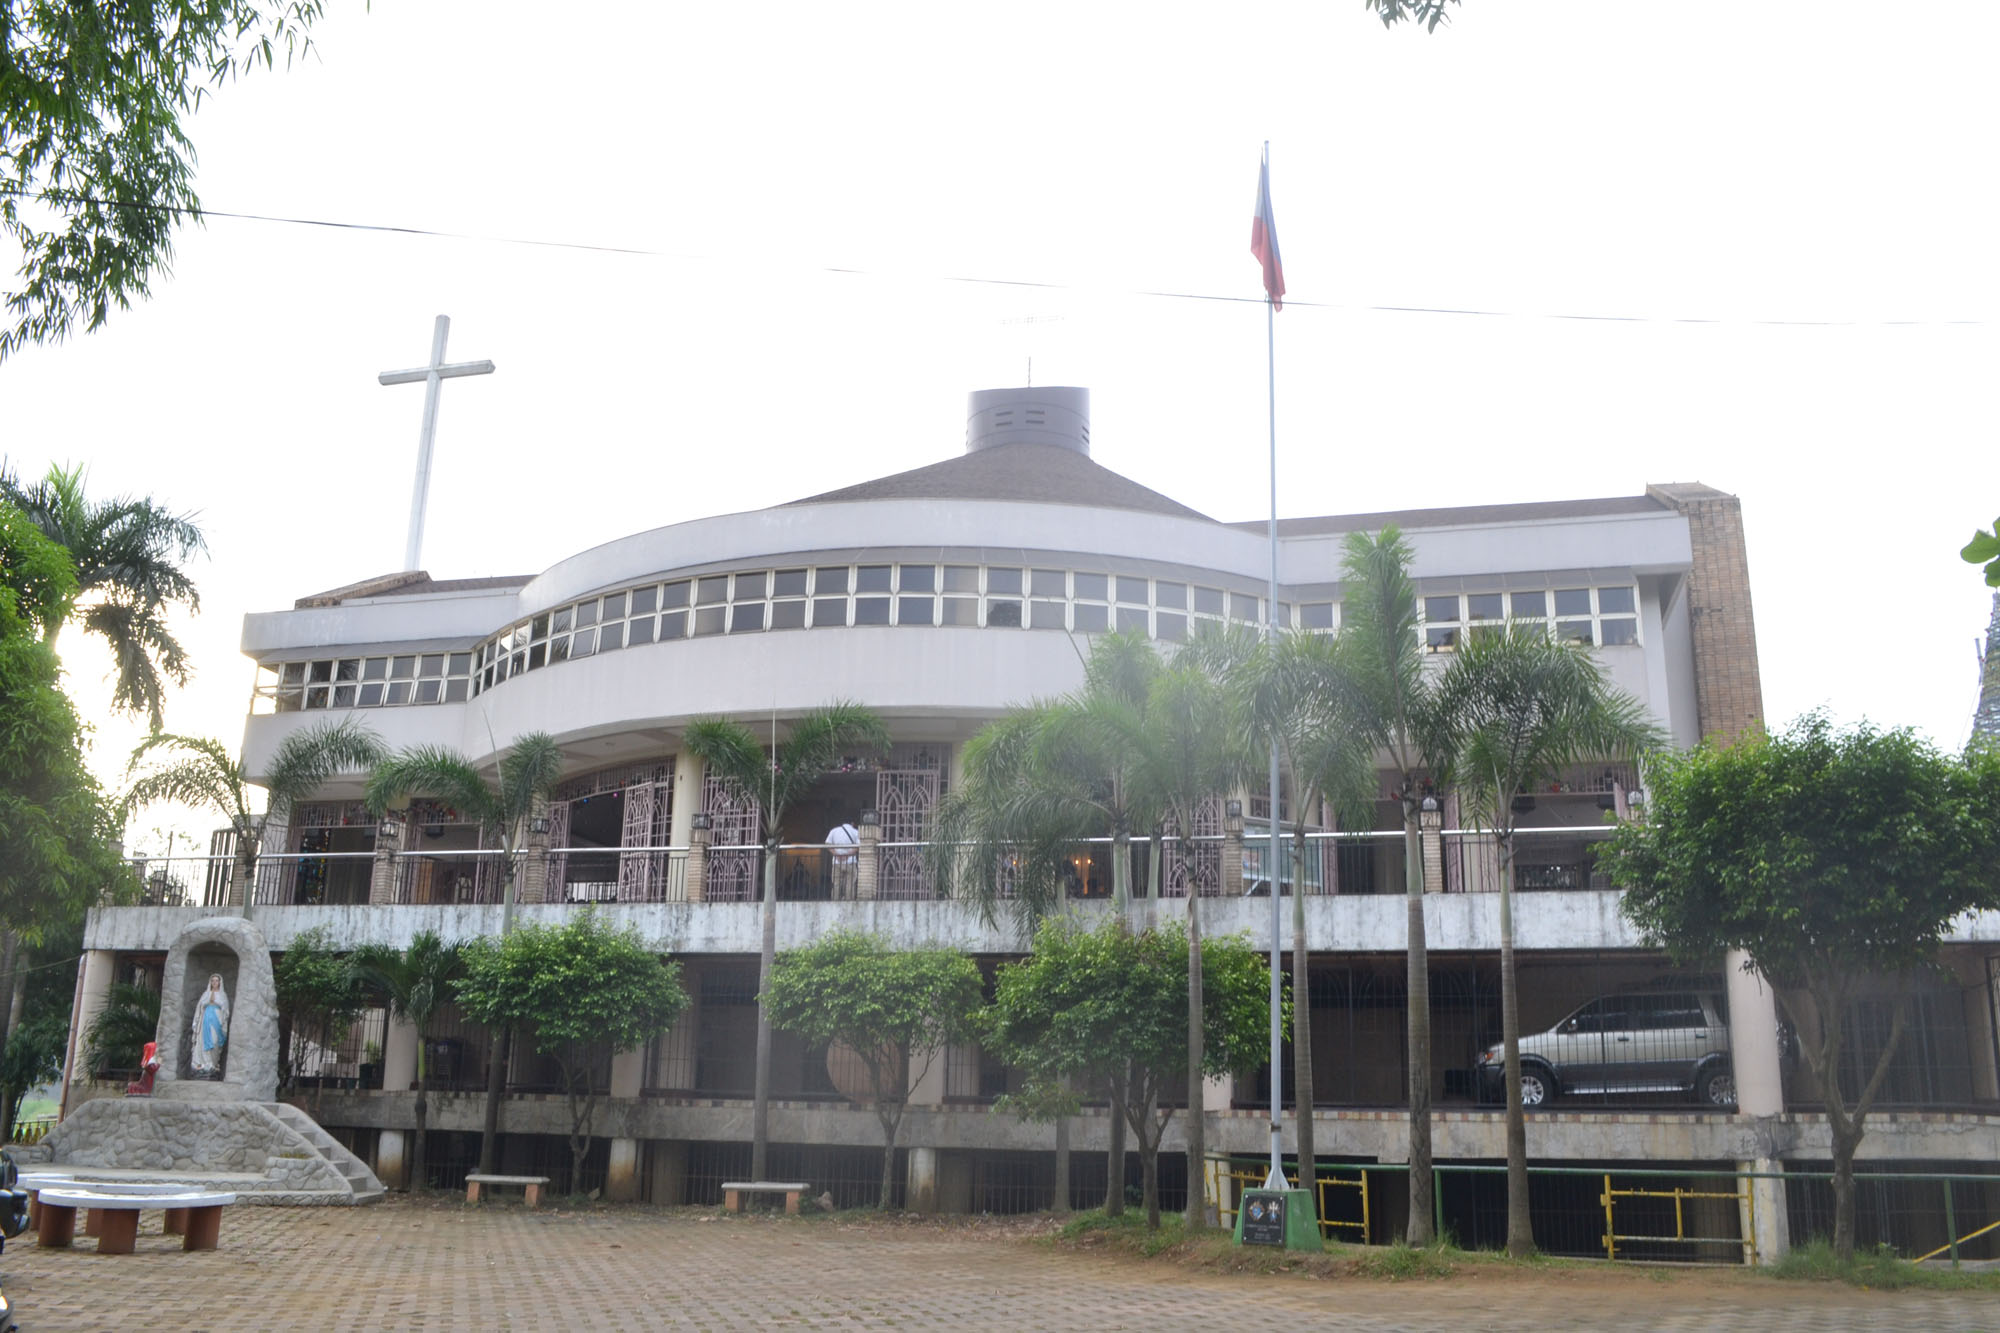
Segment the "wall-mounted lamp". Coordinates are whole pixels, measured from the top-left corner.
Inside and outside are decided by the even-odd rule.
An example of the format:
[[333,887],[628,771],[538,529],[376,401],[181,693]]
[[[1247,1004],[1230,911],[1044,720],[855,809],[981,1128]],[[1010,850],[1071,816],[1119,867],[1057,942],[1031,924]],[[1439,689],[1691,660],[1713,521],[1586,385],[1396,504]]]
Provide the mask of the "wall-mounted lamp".
[[711,816],[706,813],[697,813],[692,818],[692,829],[706,831],[711,828]]
[[403,829],[402,822],[392,818],[385,818],[378,824],[377,833],[379,837],[390,840],[400,839]]
[[537,816],[530,820],[529,829],[532,836],[546,836],[550,829],[550,819],[546,816]]
[[1427,813],[1436,813],[1441,809],[1441,805],[1436,795],[1428,793],[1421,798],[1421,810]]
[[871,809],[862,811],[859,823],[865,827],[879,826],[880,822],[879,812]]
[[1225,802],[1225,814],[1228,819],[1240,819],[1243,814],[1243,805],[1241,801],[1236,799],[1230,799]]

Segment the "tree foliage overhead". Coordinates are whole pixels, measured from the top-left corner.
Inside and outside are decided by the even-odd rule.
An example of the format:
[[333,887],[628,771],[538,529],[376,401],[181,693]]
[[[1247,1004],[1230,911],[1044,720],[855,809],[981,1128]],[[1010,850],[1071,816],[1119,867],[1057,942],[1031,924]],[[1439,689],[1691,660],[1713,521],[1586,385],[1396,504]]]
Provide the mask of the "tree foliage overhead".
[[1385,27],[1391,27],[1400,22],[1407,21],[1424,27],[1426,31],[1433,32],[1442,24],[1448,21],[1448,8],[1458,4],[1461,0],[1364,0],[1365,5],[1376,12]]
[[378,944],[364,945],[351,956],[365,992],[385,1004],[393,1017],[411,1025],[416,1035],[416,1132],[410,1143],[409,1178],[413,1188],[428,1188],[425,1154],[428,1105],[428,1053],[432,1029],[439,1012],[450,999],[453,984],[463,975],[466,946],[460,941],[446,942],[437,932],[427,929],[414,934],[407,949],[401,950]]
[[149,3],[88,3],[81,0],[10,0],[0,12],[0,227],[23,252],[18,286],[6,291],[7,318],[0,325],[0,362],[26,344],[60,340],[76,329],[96,330],[116,308],[148,295],[152,276],[169,268],[174,231],[184,216],[199,219],[199,203],[193,188],[194,148],[181,123],[209,92],[243,72],[297,59],[310,47],[310,29],[324,14],[323,0],[153,0]]
[[2000,588],[2000,519],[1996,519],[1995,524],[1987,529],[1976,530],[1971,539],[1961,550],[1961,558],[1968,563],[1983,566],[1985,583],[1990,587]]
[[973,960],[949,948],[896,950],[878,935],[836,929],[809,946],[776,954],[763,998],[775,1027],[795,1032],[812,1045],[835,1043],[845,1047],[868,1073],[873,1106],[884,1135],[884,1155],[878,1206],[885,1210],[892,1206],[894,1150],[912,1084],[919,1080],[949,1044],[968,1037],[982,1002],[982,977]]
[[352,1023],[366,1004],[359,974],[349,958],[335,950],[327,927],[316,926],[298,933],[273,964],[275,1003],[280,1033],[280,1082],[296,1087],[308,1055],[316,1050],[322,1062],[345,1038]]
[[784,812],[822,780],[827,772],[846,754],[862,748],[875,753],[889,748],[888,730],[874,712],[862,705],[843,701],[816,708],[793,720],[770,754],[755,732],[740,722],[722,718],[703,718],[690,724],[683,739],[686,749],[704,762],[708,772],[720,778],[738,799],[757,802],[765,840],[775,839]]

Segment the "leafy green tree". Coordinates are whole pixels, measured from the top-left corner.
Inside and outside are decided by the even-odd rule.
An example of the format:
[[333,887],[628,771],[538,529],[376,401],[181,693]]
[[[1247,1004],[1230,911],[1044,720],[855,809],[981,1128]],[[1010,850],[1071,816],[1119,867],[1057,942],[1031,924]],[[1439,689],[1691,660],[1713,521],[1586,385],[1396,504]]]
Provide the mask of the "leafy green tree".
[[160,1005],[160,993],[148,987],[128,982],[114,982],[104,1004],[85,1033],[85,1063],[91,1075],[97,1077],[112,1071],[136,1071],[141,1068],[144,1044],[157,1040]]
[[11,1140],[23,1097],[32,1089],[60,1077],[67,1044],[76,975],[75,961],[81,950],[83,920],[79,917],[46,934],[41,944],[25,953],[21,1012],[0,1061],[0,1144]]
[[1474,635],[1462,642],[1436,684],[1436,724],[1449,734],[1430,748],[1452,759],[1446,777],[1456,786],[1469,818],[1492,831],[1498,851],[1503,1042],[1505,1055],[1508,1189],[1507,1249],[1516,1258],[1533,1251],[1526,1162],[1525,1119],[1520,1087],[1518,990],[1512,913],[1516,822],[1513,797],[1581,762],[1638,758],[1664,739],[1642,703],[1612,686],[1602,666],[1586,646],[1554,639],[1540,624],[1518,624],[1496,633]]
[[316,1048],[323,1058],[344,1040],[352,1023],[366,1003],[360,976],[350,958],[334,950],[330,932],[322,925],[298,933],[272,966],[279,1033],[280,1085],[295,1090],[307,1055]]
[[751,1175],[755,1180],[764,1180],[768,1154],[771,1047],[771,1017],[761,997],[768,988],[775,956],[777,871],[783,814],[814,787],[840,758],[857,750],[885,751],[890,743],[886,728],[874,711],[850,702],[837,702],[809,711],[792,721],[782,741],[768,755],[754,732],[740,723],[724,718],[698,719],[688,727],[682,743],[741,802],[751,803],[758,812],[762,859],[762,936],[760,954],[760,997],[754,1071]]
[[[1192,657],[1165,668],[1150,686],[1145,721],[1146,758],[1141,785],[1155,795],[1182,837],[1186,854],[1193,856],[1192,832],[1197,826],[1197,813],[1203,802],[1219,799],[1245,784],[1250,770],[1249,727],[1220,681]],[[1186,1071],[1189,1114],[1186,1128],[1189,1182],[1187,1229],[1195,1233],[1206,1225],[1205,1203],[1200,1186],[1206,1153],[1203,1081],[1214,1072],[1204,1050],[1205,977],[1198,884],[1189,880],[1187,896],[1187,1031]]]
[[0,466],[0,501],[15,506],[68,555],[77,579],[73,607],[42,625],[43,640],[52,650],[70,614],[79,612],[83,630],[102,638],[115,657],[113,707],[146,714],[154,732],[163,726],[165,679],[185,685],[189,674],[186,652],[167,626],[167,615],[175,605],[199,611],[199,593],[182,566],[195,555],[207,553],[205,538],[191,516],[174,514],[150,498],[93,500],[84,495],[84,468],[52,466],[45,479],[28,487]]
[[415,1136],[411,1146],[409,1176],[413,1188],[428,1188],[424,1147],[427,1135],[428,1053],[431,1033],[439,1011],[451,997],[453,984],[464,974],[466,945],[460,941],[445,942],[435,930],[418,931],[405,951],[378,944],[358,948],[351,957],[366,991],[385,1002],[392,1016],[412,1026],[417,1037],[416,1064]]
[[121,802],[126,813],[162,801],[212,811],[227,819],[236,835],[228,902],[252,910],[257,863],[267,826],[288,822],[293,808],[341,774],[367,771],[382,761],[388,751],[377,735],[358,719],[322,720],[283,737],[261,783],[267,794],[262,814],[251,811],[250,781],[242,764],[219,740],[155,732],[135,747],[127,768],[134,776]]
[[536,1052],[553,1058],[560,1069],[571,1119],[572,1189],[580,1176],[592,1140],[596,1092],[592,1069],[611,1054],[640,1046],[671,1027],[688,1003],[675,962],[661,958],[659,949],[642,941],[634,928],[619,930],[588,908],[561,925],[527,925],[498,939],[480,939],[466,949],[464,975],[454,984],[459,1003],[468,1016],[492,1029],[515,1028],[531,1034]]
[[26,344],[60,340],[79,326],[95,331],[111,311],[148,294],[151,278],[169,266],[173,231],[183,216],[200,217],[192,184],[194,149],[181,124],[211,90],[259,65],[272,67],[281,46],[288,64],[308,49],[310,27],[323,15],[323,0],[171,0],[135,5],[77,3],[72,0],[9,0],[0,42],[0,229],[21,248],[20,288],[7,292],[8,325],[0,326],[0,361]]
[[[532,818],[543,809],[561,778],[563,761],[560,747],[548,732],[522,734],[500,758],[494,780],[460,753],[443,747],[423,746],[405,749],[378,764],[370,773],[364,794],[367,807],[378,817],[413,797],[428,797],[444,802],[481,827],[482,837],[501,843],[502,936],[512,932],[516,899],[516,876]],[[496,1159],[500,1102],[504,1092],[510,1030],[504,1026],[493,1029],[479,1170],[490,1175]]]
[[1983,565],[1985,582],[1990,587],[2000,588],[2000,520],[1996,520],[1992,528],[1976,530],[1972,538],[1961,550],[1961,558],[1969,564]]
[[[1092,931],[1070,916],[1048,917],[1037,931],[1031,956],[998,969],[995,1001],[983,1019],[983,1042],[1025,1074],[1025,1088],[1011,1103],[1035,1117],[1075,1114],[1080,1090],[1107,1097],[1113,1118],[1127,1124],[1140,1153],[1147,1225],[1159,1226],[1158,1149],[1186,1083],[1185,1061],[1189,1050],[1187,935],[1177,923],[1135,934],[1121,918],[1111,918]],[[1266,1056],[1268,1000],[1263,960],[1241,937],[1226,937],[1203,944],[1205,1067],[1209,1075],[1252,1072]],[[1188,1188],[1198,1199],[1202,1180],[1199,1164]],[[1123,1181],[1122,1161],[1113,1181]],[[1190,1119],[1201,1114],[1196,1101]]]
[[[1196,637],[1187,649],[1223,678],[1258,745],[1278,748],[1282,781],[1295,803],[1291,844],[1293,941],[1290,984],[1294,995],[1309,995],[1309,958],[1305,906],[1308,819],[1326,803],[1345,821],[1367,816],[1375,785],[1374,757],[1368,736],[1352,706],[1353,694],[1337,639],[1322,633],[1295,630],[1273,641],[1245,633]],[[1310,1189],[1311,1165],[1316,1162],[1310,1003],[1296,1006],[1293,1015],[1295,1130],[1298,1158],[1314,1209],[1318,1191]]]
[[[1962,912],[2000,907],[2000,751],[1980,745],[1952,758],[1907,730],[1836,732],[1826,715],[1814,712],[1777,736],[1754,734],[1726,748],[1707,747],[1655,759],[1648,769],[1649,821],[1621,826],[1605,856],[1615,882],[1625,887],[1624,912],[1651,939],[1680,959],[1706,965],[1726,950],[1742,950],[1775,987],[1795,1023],[1809,1070],[1822,1091],[1832,1139],[1836,1206],[1834,1247],[1843,1262],[1853,1256],[1855,1236],[1854,1158],[1905,1028],[1912,980],[1935,961],[1943,933]],[[1846,1016],[1862,985],[1886,976],[1898,986],[1890,1031],[1875,1064],[1851,1096],[1840,1084]]]
[[920,1080],[949,1044],[967,1038],[982,1004],[982,976],[973,960],[951,949],[896,950],[877,935],[837,929],[807,947],[777,954],[763,998],[776,1028],[797,1033],[813,1046],[835,1043],[845,1047],[867,1072],[871,1105],[883,1132],[885,1144],[877,1206],[885,1211],[892,1206],[894,1155],[912,1084]]
[[1448,21],[1448,7],[1459,4],[1461,0],[1364,0],[1365,5],[1377,13],[1385,27],[1393,27],[1396,23],[1406,21],[1422,26],[1429,32],[1434,32],[1438,26]]

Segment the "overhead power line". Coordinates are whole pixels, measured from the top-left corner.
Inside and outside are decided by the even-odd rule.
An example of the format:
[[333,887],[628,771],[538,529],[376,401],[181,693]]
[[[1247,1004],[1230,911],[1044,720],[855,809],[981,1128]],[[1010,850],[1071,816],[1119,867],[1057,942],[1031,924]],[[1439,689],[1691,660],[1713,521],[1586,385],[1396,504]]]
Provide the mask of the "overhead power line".
[[[66,192],[28,190],[0,185],[0,192],[56,204],[89,203],[102,207],[138,209],[228,220],[638,257],[713,261],[716,256],[600,243],[438,230],[413,226],[301,217],[151,203],[131,203]],[[1825,319],[1749,318],[1520,311],[1421,305],[1367,305],[1288,298],[1286,308],[1487,318],[1647,324],[1836,328],[1841,327],[1895,327],[1986,326],[1984,319]],[[933,273],[931,280],[956,284],[1073,292],[1092,290],[1061,282]],[[1262,305],[1266,297],[1145,288],[1113,289],[1120,295],[1214,303]],[[848,266],[804,265],[809,271],[859,277],[914,276]]]

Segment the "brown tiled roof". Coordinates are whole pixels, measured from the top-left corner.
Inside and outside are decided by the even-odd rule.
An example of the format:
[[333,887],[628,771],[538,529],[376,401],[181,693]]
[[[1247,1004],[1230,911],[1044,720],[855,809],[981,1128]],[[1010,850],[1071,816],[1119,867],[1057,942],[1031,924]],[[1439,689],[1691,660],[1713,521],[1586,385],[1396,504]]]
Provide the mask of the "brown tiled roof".
[[503,576],[435,581],[425,571],[407,571],[393,574],[378,576],[338,588],[298,599],[294,604],[297,609],[336,606],[348,601],[368,598],[521,588],[531,581],[533,575]]
[[1060,446],[1019,443],[992,446],[938,463],[789,502],[793,505],[885,499],[934,499],[1020,501],[1134,510],[1212,522],[1207,516],[1097,464],[1084,455]]
[[[1667,512],[1668,506],[1644,495],[1634,496],[1421,509],[1280,519],[1278,525],[1280,536],[1304,536],[1352,531],[1373,531],[1391,525],[1405,529],[1627,514]],[[1268,520],[1259,519],[1229,524],[1243,531],[1265,532]]]

